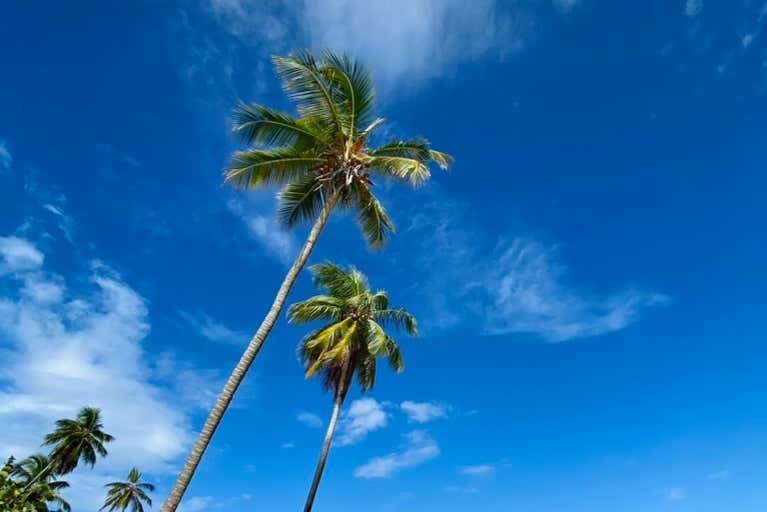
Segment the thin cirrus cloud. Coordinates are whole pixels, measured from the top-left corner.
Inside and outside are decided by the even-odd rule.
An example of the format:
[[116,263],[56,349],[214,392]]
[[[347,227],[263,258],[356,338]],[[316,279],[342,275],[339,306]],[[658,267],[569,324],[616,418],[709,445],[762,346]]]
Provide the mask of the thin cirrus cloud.
[[297,413],[297,420],[303,424],[311,428],[323,428],[324,423],[320,416],[314,413],[304,411]]
[[297,251],[297,244],[292,234],[277,224],[273,205],[266,203],[264,194],[251,194],[243,198],[233,198],[227,202],[227,210],[240,220],[252,239],[259,243],[267,252],[271,256],[284,264],[289,264],[296,255]]
[[[75,282],[88,281],[87,287],[75,287],[47,267],[45,255],[32,240],[10,236],[0,238],[0,278],[4,292],[0,297],[0,348],[4,354],[0,378],[0,423],[4,426],[0,445],[0,459],[12,455],[22,457],[38,450],[42,438],[59,418],[73,416],[82,406],[96,406],[102,410],[105,429],[117,438],[109,447],[109,457],[97,464],[94,470],[72,474],[72,488],[63,493],[75,508],[95,509],[99,506],[104,483],[140,463],[143,470],[154,475],[170,472],[176,459],[191,440],[190,415],[202,404],[174,399],[173,394],[190,395],[179,388],[189,379],[170,382],[157,372],[141,346],[150,328],[146,301],[112,269],[97,261],[91,262],[84,278],[68,278]],[[193,376],[195,368],[188,366],[169,370],[167,374]],[[207,376],[192,380],[199,396],[201,383],[210,381]]]
[[11,170],[10,169],[13,162],[13,158],[11,154],[6,141],[0,138],[0,172]]
[[185,322],[201,336],[211,341],[231,344],[242,345],[247,342],[249,337],[245,332],[235,330],[216,320],[204,313],[199,312],[194,314],[181,310],[178,313],[181,318]]
[[488,476],[494,473],[496,469],[494,465],[486,464],[480,464],[478,465],[471,465],[460,468],[460,473],[464,475],[471,476],[479,477],[484,476]]
[[430,308],[425,328],[439,330],[465,323],[479,325],[484,334],[528,333],[550,342],[560,342],[619,331],[637,321],[643,310],[667,304],[671,301],[665,294],[629,287],[612,293],[593,293],[569,280],[558,250],[533,239],[519,236],[509,239],[492,239],[476,226],[466,205],[447,197],[437,189],[432,189],[431,200],[423,201],[418,213],[411,215],[411,224],[400,236],[404,241],[403,247],[415,246],[429,248],[417,254],[414,260],[424,271],[416,293],[426,293],[423,301]]
[[354,477],[365,479],[390,478],[397,472],[417,466],[434,459],[440,455],[439,445],[424,430],[413,430],[403,436],[405,440],[401,450],[371,459],[363,465],[356,468],[354,472]]
[[401,411],[406,415],[409,422],[422,424],[446,417],[449,409],[445,405],[433,402],[415,402],[410,400],[401,402],[400,407]]

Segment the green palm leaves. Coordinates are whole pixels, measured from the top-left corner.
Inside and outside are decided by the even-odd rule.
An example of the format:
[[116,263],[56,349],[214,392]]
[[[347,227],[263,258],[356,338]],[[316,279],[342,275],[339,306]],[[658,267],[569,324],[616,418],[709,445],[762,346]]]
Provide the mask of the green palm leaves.
[[394,226],[384,208],[372,192],[375,176],[393,178],[416,186],[429,179],[431,163],[445,170],[453,163],[450,156],[432,149],[426,139],[396,140],[377,148],[369,146],[371,133],[383,124],[383,119],[374,119],[375,95],[371,76],[359,62],[347,56],[325,52],[319,61],[308,51],[289,56],[274,58],[275,69],[282,80],[284,90],[297,106],[298,117],[259,105],[241,105],[234,112],[234,132],[252,147],[234,154],[226,173],[227,180],[240,187],[257,188],[273,185],[280,186],[278,218],[287,226],[314,219],[329,199],[356,212],[361,228],[369,244],[374,247],[380,246]]
[[104,504],[100,510],[108,509],[110,512],[118,510],[124,512],[129,509],[133,512],[144,512],[143,503],[151,507],[152,501],[147,493],[154,491],[154,485],[141,481],[141,474],[137,468],[133,468],[129,473],[127,481],[123,482],[113,482],[106,485],[109,490]]
[[92,466],[96,464],[97,456],[105,457],[108,453],[104,445],[115,438],[104,432],[99,409],[87,407],[81,410],[75,419],[61,419],[56,422],[56,429],[45,437],[44,445],[53,446],[50,456],[57,474],[67,474],[74,470],[80,461]]
[[383,291],[372,291],[366,277],[353,267],[347,270],[329,263],[316,265],[311,268],[317,286],[326,290],[327,294],[315,296],[291,306],[288,313],[289,321],[296,323],[304,323],[321,320],[330,322],[309,334],[300,342],[299,355],[305,366],[307,378],[322,373],[327,388],[344,395],[352,377],[356,375],[362,391],[371,389],[375,382],[377,357],[386,357],[392,369],[399,372],[405,367],[398,343],[385,331],[384,326],[399,328],[414,336],[418,335],[416,319],[407,310],[390,308],[387,294]]

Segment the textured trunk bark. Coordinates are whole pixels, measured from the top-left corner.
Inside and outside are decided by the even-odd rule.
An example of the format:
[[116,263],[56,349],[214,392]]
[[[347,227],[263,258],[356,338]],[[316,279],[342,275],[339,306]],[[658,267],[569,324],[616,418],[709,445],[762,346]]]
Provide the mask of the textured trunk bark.
[[169,495],[160,512],[175,512],[181,501],[200,462],[234,395],[259,352],[264,341],[273,327],[284,306],[286,299],[300,272],[305,265],[335,205],[337,197],[331,195],[314,224],[297,258],[289,270],[282,283],[271,307],[227,381],[216,401]]
[[348,365],[344,365],[340,381],[340,389],[336,393],[333,410],[324,441],[307,500],[305,505],[304,512],[309,512],[311,511],[327,460],[339,417],[340,411],[348,389]]

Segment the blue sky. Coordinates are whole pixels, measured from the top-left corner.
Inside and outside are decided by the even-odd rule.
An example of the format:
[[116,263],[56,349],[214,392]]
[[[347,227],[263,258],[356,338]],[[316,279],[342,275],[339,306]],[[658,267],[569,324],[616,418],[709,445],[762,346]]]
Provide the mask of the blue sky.
[[[767,143],[767,5],[761,0],[612,2],[604,0],[434,1],[352,2],[192,0],[175,5],[168,2],[17,3],[0,8],[0,353],[0,455],[29,453],[55,420],[89,404],[103,408],[107,429],[117,437],[106,463],[73,474],[70,499],[80,512],[97,510],[103,485],[138,465],[158,487],[155,500],[161,502],[211,401],[264,312],[306,231],[279,231],[273,220],[273,192],[238,193],[223,185],[220,172],[236,143],[228,133],[229,111],[239,98],[289,109],[270,68],[269,56],[302,47],[353,51],[373,68],[391,134],[422,135],[457,158],[455,168],[416,192],[384,187],[380,191],[399,229],[385,251],[368,253],[351,217],[334,217],[312,258],[356,265],[418,316],[424,332],[418,341],[402,339],[407,368],[401,376],[382,372],[372,393],[351,395],[318,499],[317,510],[542,511],[639,511],[756,512],[767,506],[767,419],[766,274],[764,149]],[[304,380],[294,349],[304,330],[280,321],[220,429],[182,505],[185,512],[297,510],[304,498],[332,403],[317,382]],[[291,299],[313,293],[308,277],[303,275]]]

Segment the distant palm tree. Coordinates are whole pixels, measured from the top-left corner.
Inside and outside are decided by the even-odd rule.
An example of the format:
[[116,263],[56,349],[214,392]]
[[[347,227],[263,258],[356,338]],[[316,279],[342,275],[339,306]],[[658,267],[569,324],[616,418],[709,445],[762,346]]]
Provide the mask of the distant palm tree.
[[129,473],[127,482],[113,482],[106,485],[109,489],[104,504],[100,510],[108,508],[110,512],[117,510],[124,512],[130,507],[132,512],[144,512],[142,501],[151,507],[152,501],[146,492],[153,492],[155,488],[152,484],[141,482],[141,474],[137,468],[133,468]]
[[35,454],[14,465],[10,475],[15,481],[24,486],[23,502],[36,511],[48,512],[48,504],[55,504],[62,510],[66,512],[70,511],[70,506],[59,494],[60,490],[70,487],[67,482],[56,479],[56,475],[51,470],[52,466],[48,457],[41,454]]
[[83,407],[78,413],[76,419],[61,419],[56,422],[56,429],[45,437],[44,446],[53,446],[50,457],[54,470],[57,474],[62,475],[72,472],[81,461],[93,467],[97,459],[97,455],[104,457],[108,454],[104,444],[114,441],[114,437],[104,432],[99,409],[90,407]]
[[279,207],[278,216],[284,225],[291,227],[303,221],[314,221],[302,248],[286,275],[269,310],[219,395],[161,512],[172,512],[176,510],[206,449],[233,397],[280,314],[290,291],[311,253],[332,211],[337,207],[355,211],[364,235],[371,247],[381,246],[393,225],[387,213],[372,191],[375,177],[396,179],[415,186],[430,178],[430,163],[445,169],[453,162],[449,155],[433,150],[425,139],[395,140],[378,147],[370,146],[371,135],[385,120],[374,117],[374,90],[371,76],[359,62],[348,57],[326,52],[318,62],[310,52],[301,52],[288,57],[274,57],[274,65],[286,92],[298,107],[298,117],[257,104],[238,106],[234,118],[234,132],[252,147],[234,155],[226,173],[226,180],[239,187],[255,189],[274,185],[283,187],[278,197]]
[[296,323],[305,323],[320,320],[331,322],[306,336],[300,343],[299,354],[306,368],[305,374],[307,378],[322,373],[325,388],[334,393],[334,406],[316,470],[305,507],[305,512],[311,510],[327,459],[341,409],[355,373],[362,392],[374,387],[377,357],[387,357],[390,367],[399,373],[405,366],[399,346],[385,330],[384,326],[400,327],[413,336],[417,336],[417,326],[415,318],[403,308],[392,309],[385,291],[372,291],[366,277],[354,268],[345,271],[336,265],[326,263],[313,266],[311,270],[318,286],[325,289],[328,294],[316,296],[292,305],[288,311],[289,321]]
[[33,478],[26,484],[25,490],[31,487],[38,479],[52,474],[63,475],[72,472],[81,460],[93,467],[97,459],[97,454],[103,457],[108,454],[104,444],[115,440],[112,436],[104,432],[101,422],[99,408],[85,407],[78,412],[76,419],[61,419],[56,421],[56,429],[45,437],[43,446],[54,446],[48,458],[48,464]]

